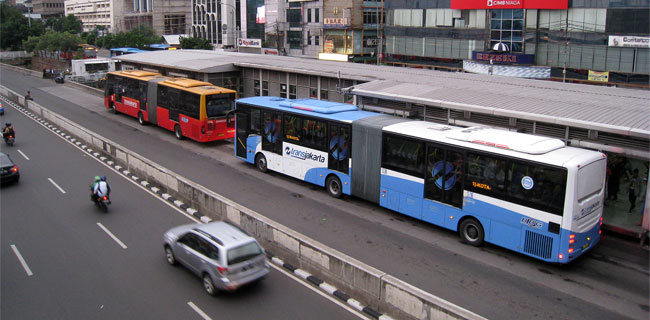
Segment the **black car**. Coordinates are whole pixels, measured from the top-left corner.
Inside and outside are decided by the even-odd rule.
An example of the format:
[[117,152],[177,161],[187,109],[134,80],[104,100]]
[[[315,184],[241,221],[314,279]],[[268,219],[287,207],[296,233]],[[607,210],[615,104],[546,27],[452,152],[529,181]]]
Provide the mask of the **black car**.
[[0,168],[1,178],[0,183],[5,184],[3,183],[10,182],[17,182],[20,177],[18,166],[16,166],[8,155],[4,153],[0,152]]

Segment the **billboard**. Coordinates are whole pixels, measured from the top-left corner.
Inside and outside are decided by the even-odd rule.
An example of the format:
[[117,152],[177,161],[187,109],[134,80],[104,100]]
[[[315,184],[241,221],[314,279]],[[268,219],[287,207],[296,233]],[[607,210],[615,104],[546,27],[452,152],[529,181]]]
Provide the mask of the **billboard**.
[[650,37],[625,36],[609,36],[608,46],[617,47],[627,47],[646,48],[650,48]]
[[568,0],[451,0],[451,9],[564,9],[564,10],[568,9]]

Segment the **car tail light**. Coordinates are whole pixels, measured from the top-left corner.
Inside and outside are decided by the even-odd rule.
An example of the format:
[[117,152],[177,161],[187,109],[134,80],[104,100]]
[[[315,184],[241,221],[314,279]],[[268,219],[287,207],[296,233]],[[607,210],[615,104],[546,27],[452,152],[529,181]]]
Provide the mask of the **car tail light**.
[[15,164],[13,168],[12,167],[12,172],[18,172],[18,168]]
[[108,200],[108,198],[109,197],[105,196],[101,199],[106,200]]
[[219,274],[224,275],[228,272],[228,269],[227,268],[218,266],[217,269],[219,273]]

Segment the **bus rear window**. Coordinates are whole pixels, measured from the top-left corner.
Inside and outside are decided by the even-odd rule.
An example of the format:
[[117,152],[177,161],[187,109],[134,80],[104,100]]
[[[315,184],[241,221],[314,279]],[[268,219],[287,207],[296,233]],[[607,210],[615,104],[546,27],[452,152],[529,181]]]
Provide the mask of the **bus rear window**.
[[234,109],[234,94],[221,94],[219,95],[212,95],[206,96],[206,107],[207,117],[209,118],[226,116],[226,114]]
[[585,166],[581,167],[578,171],[577,187],[578,201],[581,202],[593,195],[599,193],[604,186],[604,183],[606,171],[606,158],[591,163]]

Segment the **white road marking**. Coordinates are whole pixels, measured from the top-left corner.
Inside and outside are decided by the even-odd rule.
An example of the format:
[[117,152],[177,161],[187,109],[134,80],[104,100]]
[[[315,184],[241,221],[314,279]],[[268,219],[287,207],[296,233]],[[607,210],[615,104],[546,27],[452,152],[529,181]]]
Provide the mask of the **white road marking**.
[[347,305],[346,303],[339,300],[334,295],[329,295],[315,287],[312,286],[298,277],[294,274],[286,270],[282,267],[274,264],[270,264],[271,267],[279,271],[299,283],[320,295],[325,298],[338,305],[352,314],[362,319],[371,319],[362,313]]
[[33,274],[29,267],[22,256],[17,248],[13,243],[11,246],[11,247],[26,272],[28,276],[32,276]]
[[50,178],[47,179],[62,193],[64,194],[67,192],[64,190],[58,185]]
[[189,301],[187,304],[197,313],[204,319],[207,320],[211,320],[211,318],[204,312],[193,303],[194,302]]
[[31,160],[19,149],[17,151],[27,160]]
[[98,221],[97,225],[105,232],[115,241],[124,249],[127,249],[127,246],[121,241],[104,226],[100,223]]

